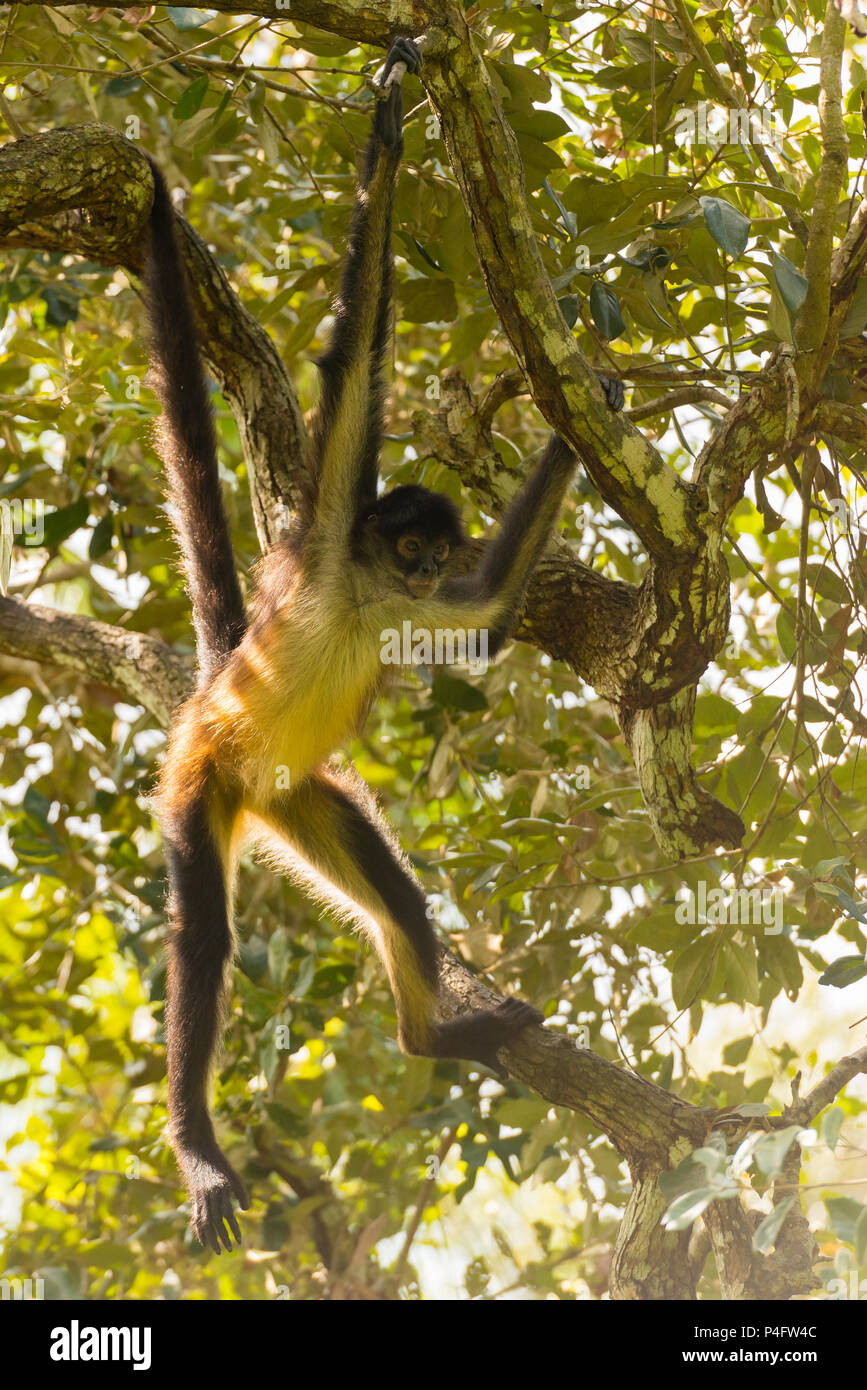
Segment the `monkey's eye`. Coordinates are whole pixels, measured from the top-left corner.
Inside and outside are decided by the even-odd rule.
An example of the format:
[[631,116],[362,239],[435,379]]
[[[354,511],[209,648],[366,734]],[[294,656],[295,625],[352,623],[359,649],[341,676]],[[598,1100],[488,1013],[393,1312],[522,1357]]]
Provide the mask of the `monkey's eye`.
[[433,552],[434,557],[439,561],[443,561],[449,556],[449,546],[447,542],[440,542],[434,547]]
[[412,556],[418,553],[420,549],[420,542],[415,537],[407,536],[401,536],[398,541],[397,546],[398,553],[405,557]]

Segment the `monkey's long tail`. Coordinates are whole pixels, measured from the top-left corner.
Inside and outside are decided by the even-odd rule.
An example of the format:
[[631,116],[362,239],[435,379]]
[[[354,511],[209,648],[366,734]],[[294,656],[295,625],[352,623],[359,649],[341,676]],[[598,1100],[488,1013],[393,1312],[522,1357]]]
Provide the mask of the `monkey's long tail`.
[[159,450],[165,465],[173,525],[179,542],[192,604],[200,682],[206,683],[244,636],[247,622],[219,480],[216,438],[208,387],[202,365],[194,314],[172,206],[161,171],[150,159],[154,188],[144,278],[150,322],[152,366],[163,411],[159,429]]

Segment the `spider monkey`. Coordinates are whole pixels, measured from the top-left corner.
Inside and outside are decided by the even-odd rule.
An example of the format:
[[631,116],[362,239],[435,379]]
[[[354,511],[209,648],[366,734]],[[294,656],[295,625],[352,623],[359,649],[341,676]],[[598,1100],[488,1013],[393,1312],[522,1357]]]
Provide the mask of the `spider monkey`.
[[[215,431],[174,215],[162,175],[155,165],[145,275],[153,363],[162,409],[160,446],[192,603],[199,672],[198,686],[173,723],[155,801],[168,859],[170,932],[166,1016],[169,1136],[190,1196],[192,1233],[216,1252],[241,1238],[231,1199],[249,1205],[244,1185],[219,1148],[206,1098],[209,1072],[221,1032],[233,946],[231,907],[235,866],[241,847],[249,843],[363,929],[381,957],[395,997],[400,1048],[410,1054],[475,1061],[506,1077],[496,1051],[543,1015],[518,998],[447,1022],[436,1021],[439,948],[421,887],[359,778],[331,767],[326,760],[357,728],[383,683],[381,633],[408,618],[424,628],[488,627],[491,655],[505,641],[535,563],[548,543],[576,461],[566,443],[553,436],[472,575],[456,575],[451,568],[467,539],[452,501],[414,484],[376,492],[392,309],[391,203],[402,147],[402,94],[396,62],[417,73],[421,56],[412,41],[400,38],[391,46],[381,78],[389,93],[379,99],[361,172],[330,343],[320,360],[321,394],[308,463],[311,483],[298,528],[266,556],[251,622],[245,614],[218,477]],[[278,789],[277,768],[289,769],[289,790]]]

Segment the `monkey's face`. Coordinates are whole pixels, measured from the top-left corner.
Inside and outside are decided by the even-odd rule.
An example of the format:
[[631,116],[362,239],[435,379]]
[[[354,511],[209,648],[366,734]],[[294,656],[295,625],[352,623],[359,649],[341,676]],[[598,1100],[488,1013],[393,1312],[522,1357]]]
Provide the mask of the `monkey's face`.
[[414,598],[429,598],[436,590],[440,581],[441,573],[447,563],[451,549],[449,539],[444,536],[426,536],[412,529],[400,535],[394,545],[394,563],[407,588]]
[[452,559],[467,542],[457,509],[450,499],[413,483],[395,488],[377,498],[374,511],[360,517],[356,530],[360,554],[368,566],[387,576],[387,587],[417,599],[429,598],[434,594]]

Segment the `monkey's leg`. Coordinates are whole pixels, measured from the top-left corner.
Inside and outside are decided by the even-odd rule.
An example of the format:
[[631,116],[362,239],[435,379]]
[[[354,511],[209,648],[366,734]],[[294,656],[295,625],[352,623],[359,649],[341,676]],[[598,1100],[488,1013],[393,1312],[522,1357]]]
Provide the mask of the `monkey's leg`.
[[[265,839],[275,858],[295,876],[312,883],[315,893],[355,916],[366,929],[385,965],[396,1003],[400,1046],[407,1054],[459,1058],[484,1064],[504,1079],[509,1075],[496,1055],[523,1027],[543,1021],[542,1013],[523,1001],[510,998],[491,1011],[477,1011],[446,1023],[435,1022],[439,948],[429,917],[424,893],[378,815],[367,790],[322,772],[256,814],[271,832]],[[274,833],[283,841],[289,855],[274,839]]]
[[240,1231],[232,1207],[233,1194],[243,1209],[250,1204],[243,1184],[218,1147],[208,1106],[207,1091],[211,1062],[220,1040],[227,990],[227,975],[233,948],[230,908],[231,876],[231,836],[235,807],[220,793],[212,768],[205,761],[193,766],[177,747],[164,766],[160,803],[170,887],[170,933],[167,983],[166,1028],[169,1108],[169,1137],[191,1200],[191,1229],[196,1239],[219,1254],[221,1241],[227,1250],[231,1248],[230,1234],[240,1241]]

